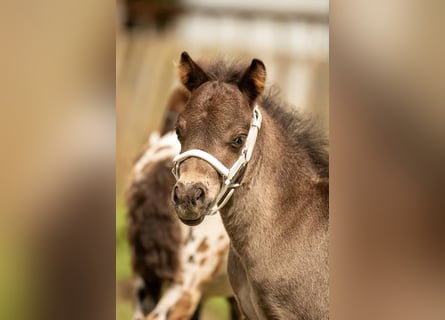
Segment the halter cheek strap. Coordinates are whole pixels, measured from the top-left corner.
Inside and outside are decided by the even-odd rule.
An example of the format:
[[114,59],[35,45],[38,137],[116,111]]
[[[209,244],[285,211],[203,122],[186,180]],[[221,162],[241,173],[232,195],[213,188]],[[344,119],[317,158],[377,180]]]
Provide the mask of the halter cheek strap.
[[235,182],[249,162],[251,158],[259,130],[261,126],[262,117],[257,104],[254,106],[251,123],[244,147],[243,148],[240,155],[230,169],[225,166],[217,159],[212,155],[202,150],[196,149],[191,149],[176,156],[173,160],[173,173],[176,179],[179,180],[180,176],[179,170],[181,163],[190,158],[195,157],[203,160],[210,164],[218,173],[223,179],[223,181],[219,192],[214,201],[208,214],[212,215],[218,212],[221,208],[225,206],[232,196],[239,184]]

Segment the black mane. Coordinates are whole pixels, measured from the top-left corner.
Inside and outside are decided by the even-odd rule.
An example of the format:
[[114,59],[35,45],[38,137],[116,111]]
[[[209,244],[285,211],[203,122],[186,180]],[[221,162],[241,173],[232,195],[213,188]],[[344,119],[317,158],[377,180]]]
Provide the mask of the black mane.
[[261,98],[261,105],[270,116],[282,127],[283,131],[289,133],[292,139],[295,143],[295,147],[303,148],[308,154],[316,168],[318,173],[321,178],[329,178],[329,164],[328,143],[325,135],[313,118],[307,116],[300,112],[295,108],[283,103],[278,99],[276,90],[271,89]]
[[239,82],[244,71],[247,68],[248,64],[232,59],[225,58],[221,58],[210,62],[204,62],[200,63],[207,76],[209,77],[211,81],[218,81],[232,84],[236,84]]
[[[267,113],[282,127],[283,131],[288,133],[295,142],[295,147],[303,148],[308,154],[316,168],[320,177],[325,178],[329,178],[329,166],[328,143],[326,137],[313,119],[303,114],[294,108],[283,102],[278,98],[278,90],[272,88],[262,95],[260,103]],[[237,84],[248,65],[247,63],[241,63],[235,60],[219,59],[207,64],[202,64],[203,69],[211,80],[224,82],[233,84]]]

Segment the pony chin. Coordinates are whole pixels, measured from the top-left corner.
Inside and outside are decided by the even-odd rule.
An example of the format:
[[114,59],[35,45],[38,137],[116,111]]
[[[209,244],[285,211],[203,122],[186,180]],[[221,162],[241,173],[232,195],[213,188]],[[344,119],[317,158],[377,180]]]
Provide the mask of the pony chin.
[[178,216],[181,222],[189,226],[196,226],[200,224],[201,224],[205,217],[205,216],[203,213],[198,219],[192,220],[186,219],[182,219],[182,218]]
[[176,207],[175,208],[177,216],[181,222],[189,226],[195,226],[201,224],[204,219],[207,213],[207,209],[203,209],[199,211],[197,210],[188,210],[180,206]]

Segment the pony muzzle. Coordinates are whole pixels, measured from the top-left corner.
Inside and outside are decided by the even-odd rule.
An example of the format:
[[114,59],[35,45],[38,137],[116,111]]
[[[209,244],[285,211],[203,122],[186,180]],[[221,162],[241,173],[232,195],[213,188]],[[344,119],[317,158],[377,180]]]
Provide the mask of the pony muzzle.
[[207,199],[208,189],[201,183],[195,183],[185,182],[178,181],[175,185],[172,191],[172,198],[175,208],[180,219],[184,221],[189,221],[192,223],[199,220],[204,216],[203,212],[208,208],[210,203]]

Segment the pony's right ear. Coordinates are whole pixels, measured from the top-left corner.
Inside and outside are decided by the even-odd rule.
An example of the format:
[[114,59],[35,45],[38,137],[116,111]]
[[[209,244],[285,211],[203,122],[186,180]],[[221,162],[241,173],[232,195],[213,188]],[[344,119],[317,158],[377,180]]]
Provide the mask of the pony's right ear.
[[209,80],[207,75],[190,57],[186,51],[181,54],[180,61],[178,67],[178,73],[181,83],[190,91],[192,91],[199,87],[200,85]]

